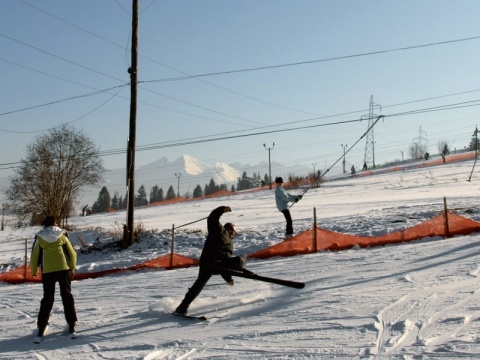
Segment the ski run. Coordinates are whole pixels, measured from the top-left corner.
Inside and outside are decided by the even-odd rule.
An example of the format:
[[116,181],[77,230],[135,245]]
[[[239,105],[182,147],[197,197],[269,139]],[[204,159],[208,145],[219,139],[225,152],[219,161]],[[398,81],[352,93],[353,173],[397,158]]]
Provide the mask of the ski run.
[[[381,247],[351,249],[337,252],[322,251],[315,254],[248,261],[247,268],[258,275],[306,283],[302,290],[236,276],[234,286],[227,286],[220,276],[214,276],[190,307],[189,316],[207,316],[208,321],[193,321],[171,315],[196,278],[198,268],[126,272],[72,283],[77,308],[79,337],[73,340],[63,333],[66,325],[58,289],[50,321],[50,331],[39,345],[32,342],[36,334],[36,319],[42,294],[42,284],[30,283],[15,285],[0,283],[0,359],[333,359],[478,359],[480,355],[480,233],[447,239],[432,238]],[[313,227],[313,208],[317,208],[317,226],[337,232],[373,237],[413,226],[437,215],[442,211],[445,196],[449,210],[480,222],[480,175],[476,169],[468,183],[472,161],[382,173],[363,177],[334,179],[310,190],[291,209],[296,233]],[[231,206],[232,212],[223,216],[221,222],[234,222],[240,234],[234,239],[236,255],[247,255],[283,240],[285,221],[282,214],[276,210],[273,190],[135,210],[135,217],[146,229],[139,243],[122,252],[111,249],[79,254],[78,273],[128,266],[169,253],[171,236],[167,229],[203,218],[219,205]],[[107,234],[125,222],[125,212],[71,218],[68,222],[79,231],[70,233],[72,241],[79,250],[78,232],[88,244],[109,240]],[[25,237],[30,247],[37,228],[13,229],[8,223],[4,231],[0,232],[0,260],[3,272],[23,264]],[[175,236],[175,253],[199,257],[206,233],[206,220],[181,228]],[[301,193],[302,189],[287,189],[294,193]]]

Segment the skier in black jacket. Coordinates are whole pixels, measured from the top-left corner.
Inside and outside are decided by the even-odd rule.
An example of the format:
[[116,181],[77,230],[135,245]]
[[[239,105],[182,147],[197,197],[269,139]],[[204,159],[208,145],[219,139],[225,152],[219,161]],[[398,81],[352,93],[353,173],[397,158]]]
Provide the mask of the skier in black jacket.
[[246,262],[245,257],[232,257],[233,249],[232,239],[237,234],[235,225],[231,223],[226,223],[223,227],[219,220],[223,213],[231,212],[231,208],[227,206],[220,206],[211,212],[207,220],[208,235],[200,258],[199,274],[197,279],[188,291],[180,305],[176,308],[175,313],[182,315],[186,315],[190,304],[200,293],[212,275],[221,275],[224,280],[230,285],[234,285],[234,281],[231,275],[222,274],[219,268],[224,268],[238,270],[243,270]]

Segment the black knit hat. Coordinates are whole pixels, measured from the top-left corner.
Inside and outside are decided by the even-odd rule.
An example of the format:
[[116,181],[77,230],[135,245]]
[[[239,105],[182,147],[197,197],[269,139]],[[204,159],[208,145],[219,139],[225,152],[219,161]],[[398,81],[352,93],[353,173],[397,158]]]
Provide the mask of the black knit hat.
[[46,216],[42,223],[42,225],[46,227],[50,226],[54,226],[56,224],[56,220],[54,216]]
[[281,177],[276,177],[275,182],[278,183],[283,183],[283,178]]

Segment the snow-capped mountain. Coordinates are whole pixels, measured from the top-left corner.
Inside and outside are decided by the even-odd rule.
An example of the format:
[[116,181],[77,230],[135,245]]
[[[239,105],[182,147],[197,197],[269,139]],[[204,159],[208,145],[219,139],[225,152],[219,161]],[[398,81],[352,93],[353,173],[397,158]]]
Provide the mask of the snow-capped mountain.
[[203,164],[197,159],[189,155],[184,155],[184,156],[177,160],[182,161],[183,159],[184,167],[184,171],[189,174],[193,176],[198,175],[205,171],[207,167],[207,166]]
[[[210,165],[197,159],[193,156],[186,154],[171,162],[165,156],[151,163],[138,167],[135,173],[135,193],[143,185],[148,195],[151,188],[156,185],[164,190],[165,195],[170,186],[174,187],[175,193],[179,192],[182,197],[187,193],[192,194],[194,189],[199,185],[203,189],[212,179],[217,185],[226,184],[228,189],[237,183],[237,179],[245,172],[251,178],[255,172],[263,178],[268,172],[268,163],[264,161],[254,165],[235,163],[230,165],[220,161]],[[92,204],[97,198],[102,187],[106,186],[112,198],[116,192],[123,197],[126,193],[124,180],[126,172],[125,168],[120,168],[108,172],[105,176],[105,182],[93,189],[87,190],[81,202],[87,204]],[[288,167],[272,161],[272,178],[279,176],[287,177],[292,174],[303,176],[308,174],[311,169],[306,166],[300,165]]]
[[[262,180],[269,170],[268,163],[264,161],[254,165],[237,163],[229,164],[219,161],[212,165],[207,164],[190,155],[186,154],[171,162],[165,156],[151,163],[137,167],[135,174],[135,194],[143,184],[148,195],[152,187],[156,185],[163,190],[165,195],[171,185],[177,194],[179,192],[182,197],[187,193],[191,196],[195,187],[199,186],[203,189],[212,179],[218,185],[226,184],[228,189],[237,183],[238,178],[245,172],[247,176],[252,177],[254,173],[259,174]],[[93,188],[85,188],[83,196],[79,199],[81,208],[87,204],[91,206],[98,199],[99,193],[103,186],[106,186],[111,196],[117,193],[124,198],[126,191],[126,168],[119,168],[107,171],[104,177],[106,181]],[[271,162],[272,178],[279,176],[287,177],[293,174],[300,176],[306,175],[311,171],[309,167],[301,165],[293,166],[285,166],[279,163]],[[9,183],[8,178],[3,178],[3,184],[3,190],[7,188]],[[1,197],[3,202],[4,196],[2,191]]]
[[228,184],[235,183],[241,175],[240,171],[234,168],[229,165],[222,162],[216,162],[213,168],[207,168],[207,173],[209,173],[211,177],[215,182],[217,184]]

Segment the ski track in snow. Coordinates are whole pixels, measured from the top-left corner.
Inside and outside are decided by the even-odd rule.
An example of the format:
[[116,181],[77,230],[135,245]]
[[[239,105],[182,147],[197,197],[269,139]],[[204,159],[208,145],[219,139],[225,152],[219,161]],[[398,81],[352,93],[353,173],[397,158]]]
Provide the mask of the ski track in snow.
[[[466,279],[458,280],[453,283],[440,284],[426,287],[408,293],[384,308],[378,313],[375,328],[379,331],[374,345],[370,352],[373,355],[393,356],[406,351],[413,354],[419,345],[425,346],[427,350],[423,349],[423,354],[429,353],[433,354],[438,351],[447,352],[462,346],[462,342],[457,340],[466,336],[466,345],[477,338],[471,336],[472,328],[477,332],[480,328],[480,324],[476,323],[480,316],[480,298],[477,281],[467,277]],[[458,314],[453,318],[446,314]],[[452,297],[452,288],[457,291]]]
[[167,350],[160,350],[154,351],[147,355],[142,359],[147,360],[155,360],[160,359],[173,360],[177,360],[188,359],[191,355],[195,354],[197,350],[195,349],[187,350],[179,350],[169,349]]

